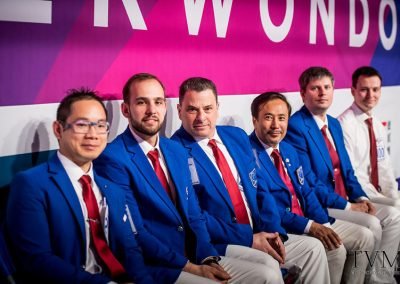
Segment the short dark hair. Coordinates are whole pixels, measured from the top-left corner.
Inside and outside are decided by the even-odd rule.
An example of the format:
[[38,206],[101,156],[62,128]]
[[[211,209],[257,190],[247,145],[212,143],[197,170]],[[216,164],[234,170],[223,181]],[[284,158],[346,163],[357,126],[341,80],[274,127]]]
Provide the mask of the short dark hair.
[[56,117],[57,121],[64,122],[64,124],[71,113],[71,108],[72,104],[78,101],[87,100],[92,100],[96,101],[100,103],[106,115],[107,120],[108,116],[107,110],[101,98],[97,94],[97,92],[85,87],[83,87],[76,89],[71,89],[67,91],[67,95],[63,98],[58,107]]
[[352,87],[356,88],[357,82],[360,76],[372,77],[373,76],[378,76],[382,84],[382,77],[378,71],[374,68],[370,66],[363,66],[358,68],[353,72],[352,77]]
[[333,86],[334,82],[334,77],[333,75],[327,68],[318,66],[308,67],[305,71],[303,71],[299,78],[298,83],[299,81],[300,90],[303,91],[305,90],[310,81],[324,77],[329,77],[331,80]]
[[187,92],[191,90],[193,91],[200,92],[209,89],[213,92],[214,96],[215,96],[216,102],[218,102],[216,85],[210,80],[206,78],[200,77],[192,77],[187,79],[180,85],[179,92],[179,103],[181,104],[183,100],[186,93]]
[[149,73],[137,73],[129,78],[125,84],[122,91],[123,95],[123,100],[125,103],[129,103],[130,95],[130,88],[133,83],[140,82],[153,79],[157,81],[161,86],[165,94],[165,88],[161,80],[154,75]]
[[281,100],[286,103],[288,110],[289,117],[290,117],[292,109],[290,104],[287,99],[283,94],[276,92],[264,92],[255,98],[251,104],[251,111],[252,117],[257,119],[260,111],[261,106],[262,106],[270,101],[278,99]]

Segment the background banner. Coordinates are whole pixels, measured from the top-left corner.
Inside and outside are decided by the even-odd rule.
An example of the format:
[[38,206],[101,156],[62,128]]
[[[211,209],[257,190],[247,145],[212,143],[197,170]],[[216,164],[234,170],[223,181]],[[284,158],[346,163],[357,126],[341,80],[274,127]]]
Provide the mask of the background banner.
[[335,76],[335,102],[332,112],[337,115],[351,103],[350,88],[352,71],[361,65],[373,65],[383,74],[383,104],[378,108],[379,116],[389,123],[390,145],[397,176],[400,176],[400,155],[399,118],[396,107],[400,101],[397,97],[400,86],[400,45],[398,23],[400,2],[392,0],[311,0],[305,1],[257,0],[95,0],[91,1],[65,0],[0,0],[0,84],[2,91],[0,98],[0,118],[4,127],[0,139],[0,186],[8,183],[16,171],[30,166],[47,157],[46,152],[57,148],[57,143],[52,135],[51,123],[55,116],[56,103],[64,96],[66,90],[83,86],[94,88],[109,101],[108,106],[112,112],[113,126],[110,140],[126,126],[119,113],[118,106],[124,82],[135,72],[148,72],[157,75],[165,84],[170,104],[165,133],[168,137],[181,123],[176,118],[175,107],[179,84],[189,76],[203,76],[211,79],[216,83],[219,93],[224,96],[220,122],[240,126],[251,132],[249,105],[254,95],[269,90],[287,93],[296,108],[302,105],[297,91],[299,74],[309,66],[321,65],[330,69]]

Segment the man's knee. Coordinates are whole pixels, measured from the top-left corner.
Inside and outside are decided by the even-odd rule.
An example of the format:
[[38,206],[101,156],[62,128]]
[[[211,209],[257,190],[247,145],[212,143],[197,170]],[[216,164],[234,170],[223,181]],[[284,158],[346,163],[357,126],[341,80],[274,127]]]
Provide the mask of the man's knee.
[[359,229],[359,233],[356,240],[356,244],[355,248],[356,250],[367,251],[371,251],[374,249],[375,243],[375,235],[380,233],[380,236],[382,230],[380,226],[380,224],[378,230],[379,231],[374,231],[371,229],[364,227],[360,226]]

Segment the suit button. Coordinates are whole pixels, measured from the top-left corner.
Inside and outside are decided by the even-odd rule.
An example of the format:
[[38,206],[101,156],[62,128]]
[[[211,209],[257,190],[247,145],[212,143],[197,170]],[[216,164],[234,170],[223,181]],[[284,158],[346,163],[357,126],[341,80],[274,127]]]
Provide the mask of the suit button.
[[237,218],[236,217],[232,217],[232,222],[237,223]]
[[177,230],[180,232],[183,232],[184,230],[183,226],[178,226]]
[[287,212],[290,212],[291,210],[288,206],[286,209]]

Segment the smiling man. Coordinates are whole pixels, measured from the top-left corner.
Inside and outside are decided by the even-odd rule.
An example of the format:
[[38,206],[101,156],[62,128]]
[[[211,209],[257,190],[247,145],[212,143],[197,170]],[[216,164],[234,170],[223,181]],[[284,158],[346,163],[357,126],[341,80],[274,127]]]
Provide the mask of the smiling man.
[[[186,80],[180,85],[178,112],[183,126],[171,137],[183,145],[190,156],[188,161],[193,185],[198,195],[200,206],[203,211],[211,238],[220,252],[228,256],[237,257],[253,262],[266,263],[269,268],[268,273],[279,273],[279,264],[289,266],[295,264],[302,268],[300,281],[306,283],[329,283],[329,275],[326,257],[322,244],[316,239],[306,236],[291,235],[287,236],[286,231],[282,228],[279,214],[266,182],[258,173],[256,164],[247,135],[242,129],[230,126],[217,126],[218,110],[219,106],[216,86],[210,79],[199,77],[194,77]],[[249,247],[246,253],[239,249],[238,245]],[[281,239],[286,240],[284,245]]]
[[351,90],[354,100],[353,104],[338,117],[342,127],[343,131],[346,148],[348,152],[356,175],[359,182],[369,198],[375,202],[394,206],[400,209],[400,202],[398,190],[398,185],[395,179],[394,170],[391,164],[387,148],[387,134],[385,128],[380,120],[374,114],[374,109],[378,105],[381,95],[382,78],[378,71],[372,67],[368,66],[364,66],[355,70],[352,76],[352,86]]
[[[292,146],[283,140],[287,132],[288,121],[291,114],[291,106],[284,95],[274,92],[268,92],[260,95],[253,100],[251,110],[253,119],[254,131],[249,137],[259,166],[271,184],[271,193],[274,197],[281,217],[283,227],[291,234],[307,234],[318,239],[323,243],[326,250],[329,266],[331,284],[348,283],[363,283],[366,268],[368,263],[366,258],[359,258],[357,263],[360,273],[353,273],[355,260],[352,251],[362,251],[367,250],[372,251],[374,244],[372,232],[361,226],[343,221],[330,219],[333,224],[330,224],[326,208],[323,208],[306,180],[305,176],[311,170],[303,167],[295,150]],[[346,249],[350,252],[346,258]]]
[[328,110],[332,103],[334,90],[334,78],[331,72],[323,67],[311,67],[302,72],[299,78],[300,94],[305,105],[289,119],[288,133],[285,138],[298,152],[301,164],[306,168],[312,170],[305,174],[309,184],[314,190],[322,205],[328,208],[329,216],[361,225],[370,229],[374,233],[376,258],[369,268],[367,279],[373,283],[393,283],[394,267],[384,263],[386,257],[391,263],[395,261],[400,240],[400,214],[395,208],[372,202],[368,199],[354,173],[351,162],[345,147],[342,129],[338,120],[327,114]]
[[130,213],[125,196],[125,192],[114,184],[97,175],[92,166],[92,160],[98,157],[106,146],[109,129],[106,110],[101,100],[92,90],[72,90],[61,102],[57,111],[57,119],[53,124],[53,131],[59,143],[59,150],[48,162],[16,175],[11,187],[7,210],[7,231],[11,241],[11,249],[16,258],[18,275],[27,283],[110,283],[122,282],[154,283],[143,263],[141,252],[127,217]]

